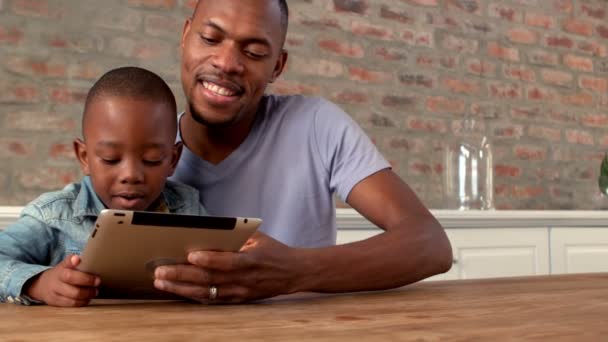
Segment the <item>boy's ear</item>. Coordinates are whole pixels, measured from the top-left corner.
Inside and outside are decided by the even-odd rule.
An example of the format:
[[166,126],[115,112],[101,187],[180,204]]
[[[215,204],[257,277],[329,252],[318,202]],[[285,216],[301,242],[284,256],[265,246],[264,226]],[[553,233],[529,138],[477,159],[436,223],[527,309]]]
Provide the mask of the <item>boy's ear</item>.
[[176,168],[183,149],[183,143],[180,141],[174,144],[172,151],[172,155],[171,166],[169,176],[173,175],[174,172]]
[[75,155],[79,162],[83,174],[87,176],[90,175],[90,171],[88,162],[88,158],[86,148],[86,144],[81,139],[77,138],[76,138],[73,143]]

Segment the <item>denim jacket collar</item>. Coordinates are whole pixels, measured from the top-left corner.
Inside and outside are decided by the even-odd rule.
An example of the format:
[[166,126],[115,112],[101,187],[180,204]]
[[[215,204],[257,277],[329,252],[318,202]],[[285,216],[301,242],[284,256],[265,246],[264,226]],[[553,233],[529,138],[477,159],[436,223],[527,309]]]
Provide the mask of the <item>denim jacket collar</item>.
[[[87,216],[92,216],[97,217],[102,210],[107,208],[106,207],[95,192],[89,176],[85,176],[82,180],[81,185],[82,185],[80,190],[73,205],[74,212],[74,217],[82,219]],[[170,212],[176,212],[185,205],[184,201],[176,191],[169,187],[164,187],[161,196]]]

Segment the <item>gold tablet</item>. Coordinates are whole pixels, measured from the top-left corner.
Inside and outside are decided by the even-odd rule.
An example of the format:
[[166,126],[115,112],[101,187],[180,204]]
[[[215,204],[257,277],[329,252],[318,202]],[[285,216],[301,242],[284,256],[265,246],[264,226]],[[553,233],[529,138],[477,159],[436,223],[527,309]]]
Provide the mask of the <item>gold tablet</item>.
[[89,239],[81,255],[81,263],[77,268],[82,271],[100,276],[101,281],[99,298],[175,298],[175,296],[155,289],[153,285],[153,273],[155,268],[160,265],[187,263],[187,254],[192,251],[201,250],[228,251],[238,251],[261,224],[261,218],[198,216],[107,209],[101,212]]

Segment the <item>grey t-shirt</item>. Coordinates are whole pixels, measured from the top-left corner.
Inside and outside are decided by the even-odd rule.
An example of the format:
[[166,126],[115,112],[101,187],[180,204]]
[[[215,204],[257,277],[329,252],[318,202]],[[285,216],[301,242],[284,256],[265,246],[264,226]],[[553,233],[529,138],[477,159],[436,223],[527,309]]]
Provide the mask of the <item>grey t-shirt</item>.
[[321,98],[267,95],[263,98],[251,131],[243,143],[224,160],[215,166],[201,159],[185,146],[176,171],[172,179],[191,185],[199,190],[201,202],[211,215],[259,217],[263,219],[261,231],[290,246],[297,247],[320,247],[334,245],[336,240],[335,206],[333,199],[333,192],[345,201],[354,186],[363,179],[380,170],[390,167],[388,163],[361,129],[344,111],[332,103]]

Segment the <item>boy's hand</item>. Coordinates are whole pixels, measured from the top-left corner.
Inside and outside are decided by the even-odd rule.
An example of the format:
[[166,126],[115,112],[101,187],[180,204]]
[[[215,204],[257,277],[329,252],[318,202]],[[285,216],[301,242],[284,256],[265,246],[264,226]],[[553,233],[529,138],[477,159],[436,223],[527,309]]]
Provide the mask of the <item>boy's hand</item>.
[[80,257],[76,255],[69,255],[61,263],[50,269],[42,273],[31,281],[25,289],[25,294],[34,299],[42,301],[51,306],[74,307],[86,306],[98,293],[98,287],[100,283],[100,278],[96,276],[76,270],[76,266],[80,263]]

